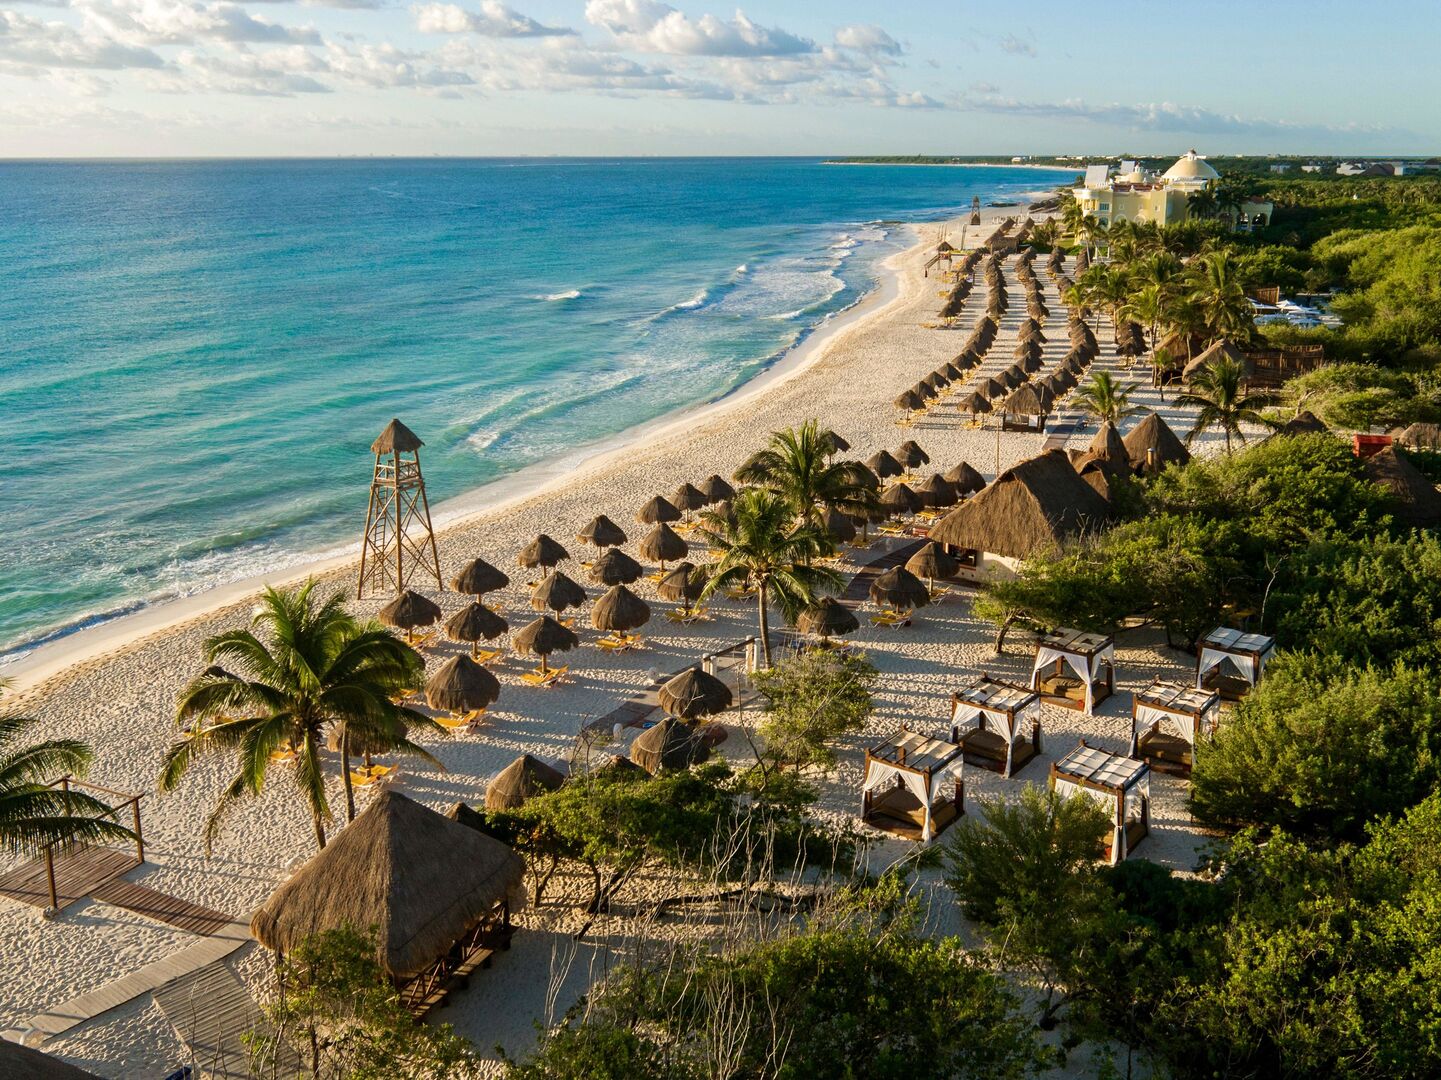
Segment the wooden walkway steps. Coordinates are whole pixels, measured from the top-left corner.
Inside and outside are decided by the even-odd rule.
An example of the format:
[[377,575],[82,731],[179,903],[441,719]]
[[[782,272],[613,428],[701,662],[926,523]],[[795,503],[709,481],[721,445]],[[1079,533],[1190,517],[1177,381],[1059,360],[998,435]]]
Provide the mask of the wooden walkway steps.
[[[196,1080],[201,1076],[214,1080],[248,1080],[252,1074],[244,1037],[251,1032],[269,1034],[270,1030],[259,1007],[245,985],[225,962],[214,962],[173,980],[154,992],[154,1001],[190,1051],[190,1064],[198,1068]],[[302,1064],[298,1055],[287,1047],[274,1071],[268,1065],[261,1074],[266,1076],[289,1077],[299,1074]]]
[[90,894],[92,898],[168,924],[200,936],[211,936],[235,921],[231,916],[117,877],[92,890]]
[[65,1001],[29,1018],[23,1025],[49,1038],[67,1031],[108,1011],[226,957],[251,940],[248,924],[231,922],[226,927],[188,947],[143,967],[97,989]]
[[[132,851],[88,845],[78,845],[70,851],[53,856],[58,907],[62,909],[92,894],[94,890],[140,864]],[[41,908],[48,908],[52,905],[46,865],[44,859],[34,859],[20,865],[0,876],[0,895]]]

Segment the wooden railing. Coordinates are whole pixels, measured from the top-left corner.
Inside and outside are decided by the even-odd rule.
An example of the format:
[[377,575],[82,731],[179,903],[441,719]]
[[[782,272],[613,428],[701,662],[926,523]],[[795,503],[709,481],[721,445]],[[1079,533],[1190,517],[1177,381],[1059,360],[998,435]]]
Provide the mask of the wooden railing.
[[[74,788],[82,788],[92,792],[118,797],[124,801],[107,808],[116,818],[125,807],[130,806],[137,854],[136,866],[144,862],[144,845],[140,811],[140,795],[134,795],[79,780],[67,775],[47,784],[50,788],[58,787],[67,794]],[[56,847],[66,848],[71,840],[67,837],[48,842],[42,849],[46,870],[52,910],[59,910],[59,902],[54,860]]]

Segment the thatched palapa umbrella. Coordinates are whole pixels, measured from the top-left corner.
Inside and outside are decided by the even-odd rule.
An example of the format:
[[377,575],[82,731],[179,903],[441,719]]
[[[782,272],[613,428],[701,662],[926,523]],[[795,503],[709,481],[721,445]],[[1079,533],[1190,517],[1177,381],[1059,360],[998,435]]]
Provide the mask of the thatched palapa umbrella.
[[897,408],[912,412],[923,410],[926,406],[926,401],[913,389],[904,392],[895,399],[893,403]]
[[549,569],[571,557],[563,546],[546,534],[540,534],[518,554],[518,564],[524,568],[536,568]]
[[949,385],[949,380],[940,371],[935,371],[921,379],[922,382],[939,392]]
[[955,365],[953,361],[948,361],[940,370],[946,377],[952,383],[958,382],[964,379],[965,373]]
[[623,634],[639,628],[649,621],[650,609],[648,605],[623,585],[614,585],[598,600],[592,609],[591,622],[594,628],[603,632]]
[[959,406],[960,411],[968,412],[975,416],[992,411],[990,403],[981,392],[975,391],[960,401]]
[[933,388],[924,382],[918,382],[913,388],[914,392],[921,397],[928,400],[938,397],[938,392]]
[[934,591],[935,580],[947,580],[954,577],[960,570],[960,562],[950,555],[939,545],[933,542],[929,542],[915,553],[905,564],[905,569],[911,574],[926,581],[928,591]]
[[1130,465],[1125,445],[1118,430],[1113,422],[1106,420],[1101,425],[1096,435],[1088,447],[1087,454],[1092,458],[1123,467]]
[[821,513],[820,524],[836,543],[848,543],[855,539],[857,531],[853,519],[848,515],[833,508],[827,508]]
[[558,571],[553,571],[535,588],[531,598],[531,603],[534,610],[560,613],[571,607],[579,607],[586,602],[586,593],[584,588],[564,574]]
[[797,629],[804,633],[812,634],[828,640],[831,636],[845,636],[859,629],[859,621],[853,612],[843,604],[834,598],[827,596],[814,605],[803,610],[797,620]]
[[924,507],[924,502],[920,496],[904,483],[897,483],[888,488],[880,497],[880,504],[890,515],[913,514]]
[[671,499],[675,506],[686,512],[696,510],[707,505],[709,501],[705,494],[688,482],[678,487]]
[[930,462],[930,458],[914,440],[907,440],[900,445],[894,457],[907,468],[917,468]]
[[451,582],[451,587],[458,593],[475,596],[479,596],[505,588],[510,584],[510,577],[484,560],[477,558],[469,562]]
[[831,430],[826,430],[821,437],[823,442],[829,447],[832,454],[848,452],[851,448],[849,442],[837,433]]
[[667,524],[661,522],[642,540],[639,551],[642,558],[658,563],[663,575],[665,568],[665,563],[684,558],[689,552],[689,544]]
[[883,480],[904,474],[905,470],[901,463],[887,451],[881,450],[866,461],[867,467],[879,478]]
[[528,754],[524,754],[517,758],[490,781],[485,790],[485,805],[488,810],[501,810],[516,809],[534,796],[559,789],[565,781],[565,776],[552,766]]
[[413,632],[416,628],[432,625],[441,618],[442,612],[438,605],[423,595],[407,589],[379,610],[378,617],[381,623],[404,631],[408,641],[413,640]]
[[876,605],[904,611],[912,611],[929,603],[931,595],[924,582],[903,567],[894,567],[880,575],[872,582],[869,593],[871,599]]
[[694,720],[721,712],[730,707],[733,701],[732,691],[722,680],[696,667],[692,667],[668,680],[658,689],[658,703],[668,716],[684,720]]
[[508,631],[508,623],[504,618],[480,602],[476,601],[463,608],[446,622],[446,633],[452,640],[471,644],[471,657],[476,657],[478,641],[495,639]]
[[709,505],[733,499],[736,493],[734,487],[718,474],[713,474],[699,485],[699,489]]
[[681,562],[662,577],[657,587],[657,591],[661,598],[668,601],[681,603],[687,615],[695,602],[699,600],[704,590],[707,574],[689,562]]
[[636,519],[639,523],[652,525],[660,523],[666,523],[680,520],[682,513],[669,501],[662,496],[658,495],[648,501],[636,515]]
[[513,646],[520,654],[540,656],[541,662],[541,673],[548,672],[547,662],[549,655],[575,648],[579,643],[579,638],[574,632],[547,615],[539,618],[515,634],[512,639]]
[[465,654],[459,654],[449,659],[427,680],[424,691],[427,704],[432,708],[458,715],[482,710],[496,701],[500,693],[500,685],[496,677]]
[[425,971],[450,952],[480,920],[497,915],[508,901],[512,910],[524,902],[524,862],[502,842],[430,810],[394,790],[382,791],[361,814],[278,888],[250,920],[253,937],[280,956],[327,931],[362,926],[374,928],[379,966],[391,979],[406,980]]
[[667,717],[636,737],[630,747],[630,759],[652,775],[671,769],[684,769],[705,759],[710,751],[698,733],[687,724],[673,717]]
[[984,395],[989,401],[993,402],[1005,396],[1009,388],[996,377],[991,377],[979,386],[978,392]]
[[589,579],[598,584],[609,586],[633,583],[644,575],[643,567],[635,560],[617,547],[609,547],[592,564],[588,571]]
[[959,494],[951,483],[939,474],[933,474],[915,489],[917,494],[924,500],[927,506],[935,508],[953,506],[959,501]]
[[576,537],[580,542],[590,544],[601,549],[615,547],[626,543],[627,537],[623,530],[603,514],[593,519]]
[[984,490],[986,484],[981,474],[966,462],[962,462],[942,475],[945,479],[954,485],[958,493],[963,496]]

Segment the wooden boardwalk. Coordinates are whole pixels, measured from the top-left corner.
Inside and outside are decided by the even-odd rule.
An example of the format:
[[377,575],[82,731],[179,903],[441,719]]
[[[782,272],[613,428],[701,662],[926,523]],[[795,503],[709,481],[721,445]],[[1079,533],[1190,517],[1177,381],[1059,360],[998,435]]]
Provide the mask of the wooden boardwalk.
[[[249,1033],[269,1034],[270,1030],[259,1007],[244,984],[225,962],[214,962],[168,983],[154,992],[154,1001],[190,1051],[189,1064],[197,1067],[198,1075],[215,1080],[247,1080],[252,1075],[244,1037]],[[290,1078],[300,1071],[301,1061],[292,1049],[279,1054],[278,1066],[273,1072],[268,1061],[261,1075]]]
[[90,894],[93,898],[176,927],[200,936],[211,936],[235,921],[231,916],[117,877],[92,890]]
[[840,600],[848,605],[866,601],[869,597],[870,584],[885,571],[903,565],[927,542],[922,539],[917,539],[903,544],[899,547],[867,563],[859,572],[854,575],[841,595]]
[[[69,851],[53,856],[58,909],[62,909],[94,893],[95,889],[117,878],[140,864],[135,854],[127,850],[87,845],[79,845]],[[48,908],[52,905],[46,865],[44,859],[34,859],[20,865],[0,876],[0,895],[41,908]]]

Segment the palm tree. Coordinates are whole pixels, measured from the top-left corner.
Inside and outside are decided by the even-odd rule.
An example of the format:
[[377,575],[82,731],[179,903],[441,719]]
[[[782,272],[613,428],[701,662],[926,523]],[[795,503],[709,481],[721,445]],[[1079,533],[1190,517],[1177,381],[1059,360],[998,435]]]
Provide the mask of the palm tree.
[[818,526],[821,513],[828,509],[860,515],[873,508],[876,495],[859,478],[855,462],[833,461],[829,433],[814,420],[808,420],[800,428],[772,433],[768,446],[745,463],[735,476],[739,481],[771,490],[789,501],[797,518],[807,525]]
[[1196,420],[1185,440],[1188,445],[1203,431],[1217,426],[1224,432],[1227,455],[1231,455],[1233,435],[1245,443],[1245,435],[1241,425],[1247,423],[1270,426],[1260,411],[1271,400],[1268,394],[1248,392],[1245,383],[1245,369],[1241,363],[1225,355],[1208,364],[1195,374],[1188,389],[1177,398],[1178,402],[1197,406],[1199,410]]
[[[134,833],[115,822],[110,808],[99,800],[81,792],[51,785],[57,776],[84,775],[94,756],[86,743],[65,739],[26,744],[22,739],[39,721],[11,714],[0,717],[0,851],[7,856],[34,855],[49,845],[65,847],[78,843],[134,839]],[[0,691],[10,684],[0,679]]]
[[1255,334],[1253,309],[1241,283],[1237,266],[1229,252],[1220,250],[1208,253],[1195,267],[1195,277],[1191,295],[1198,308],[1211,342],[1229,338],[1240,341],[1247,341]]
[[1098,218],[1093,215],[1086,215],[1080,225],[1080,231],[1085,240],[1088,251],[1094,257],[1098,255],[1100,249],[1107,245],[1109,234],[1109,227]]
[[1071,189],[1065,188],[1059,194],[1059,208],[1060,218],[1065,234],[1072,239],[1080,239],[1085,216]]
[[742,490],[733,503],[733,516],[729,519],[710,514],[704,516],[701,533],[718,556],[702,594],[702,599],[727,586],[751,583],[758,592],[758,628],[765,666],[770,667],[771,659],[767,606],[772,598],[778,601],[786,617],[792,622],[804,608],[815,603],[820,594],[840,590],[842,577],[832,570],[811,566],[809,561],[834,549],[827,532],[805,522],[797,524],[793,504],[783,495],[760,487]]
[[1157,343],[1158,328],[1166,313],[1167,297],[1162,286],[1155,283],[1148,283],[1140,286],[1130,293],[1121,307],[1119,313],[1122,318],[1138,322],[1146,328],[1151,351],[1154,353]]
[[[189,734],[172,745],[165,757],[159,783],[161,792],[173,791],[195,758],[203,753],[235,751],[238,770],[205,824],[207,852],[227,812],[244,797],[260,795],[274,752],[293,752],[295,782],[310,811],[318,848],[326,846],[325,822],[331,819],[320,752],[327,729],[338,728],[341,736],[341,770],[350,820],[354,818],[354,798],[349,772],[350,747],[354,740],[424,757],[439,766],[430,755],[407,738],[410,728],[442,730],[430,717],[395,704],[391,697],[418,686],[424,664],[416,651],[374,622],[359,624],[344,609],[340,592],[323,601],[315,595],[314,580],[293,591],[266,589],[249,629],[229,631],[206,642],[207,670],[182,690],[177,709],[178,722],[189,725]],[[217,665],[223,663],[236,667],[236,675]]]
[[1138,409],[1131,405],[1129,399],[1135,384],[1119,384],[1108,371],[1097,371],[1092,376],[1090,383],[1077,389],[1077,399],[1085,410],[1100,421],[1118,424],[1121,418],[1133,414]]

